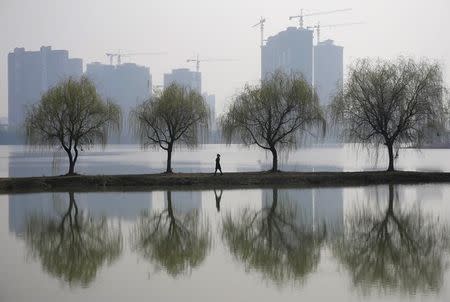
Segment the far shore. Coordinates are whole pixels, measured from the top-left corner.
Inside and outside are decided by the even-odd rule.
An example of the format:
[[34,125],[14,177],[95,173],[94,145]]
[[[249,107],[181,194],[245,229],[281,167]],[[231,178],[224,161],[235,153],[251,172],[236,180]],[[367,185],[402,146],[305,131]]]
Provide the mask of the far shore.
[[334,187],[361,186],[389,184],[415,184],[438,183],[450,183],[450,172],[422,172],[400,171],[391,172],[381,171],[368,171],[366,172],[279,172],[275,173],[265,172],[245,172],[227,173],[215,176],[211,173],[184,173],[162,174],[108,175],[86,175],[10,178],[0,178],[0,194],[52,192],[68,192],[135,191],[174,190],[192,190],[258,188],[284,187],[289,188]]

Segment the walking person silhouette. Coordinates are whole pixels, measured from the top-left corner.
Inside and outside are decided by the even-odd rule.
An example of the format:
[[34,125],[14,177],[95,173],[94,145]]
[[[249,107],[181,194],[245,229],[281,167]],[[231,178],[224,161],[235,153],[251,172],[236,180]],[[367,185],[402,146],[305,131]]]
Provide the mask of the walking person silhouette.
[[215,166],[215,170],[214,174],[215,176],[218,170],[219,170],[221,175],[223,175],[221,168],[220,161],[220,154],[217,154],[217,156],[215,162],[216,163]]

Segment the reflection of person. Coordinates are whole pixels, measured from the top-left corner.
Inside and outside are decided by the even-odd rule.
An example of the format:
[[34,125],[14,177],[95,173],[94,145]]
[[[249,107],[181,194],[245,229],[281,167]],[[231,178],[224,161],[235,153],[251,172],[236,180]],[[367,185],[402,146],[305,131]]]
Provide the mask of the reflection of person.
[[224,190],[220,189],[220,193],[218,196],[216,189],[214,189],[215,198],[216,202],[216,206],[217,212],[220,212],[220,204],[222,196],[223,191]]
[[219,170],[221,175],[223,175],[221,168],[220,161],[220,154],[217,154],[217,156],[215,162],[216,162],[215,166],[215,170],[214,174],[215,176],[218,170]]

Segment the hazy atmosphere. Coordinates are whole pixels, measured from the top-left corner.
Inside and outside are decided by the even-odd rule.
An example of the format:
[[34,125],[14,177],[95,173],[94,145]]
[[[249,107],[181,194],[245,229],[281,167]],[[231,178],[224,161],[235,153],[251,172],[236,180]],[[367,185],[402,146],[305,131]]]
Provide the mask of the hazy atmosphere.
[[373,302],[397,301],[450,302],[450,0],[304,1],[246,0],[144,0],[0,0],[0,301],[188,301],[205,302],[263,301]]
[[[106,52],[120,50],[124,52],[168,52],[164,55],[126,57],[123,62],[132,62],[150,67],[153,78],[153,85],[162,85],[163,74],[174,68],[186,67],[195,70],[195,63],[185,62],[199,53],[200,59],[227,59],[231,61],[205,62],[201,64],[203,90],[216,95],[218,114],[229,100],[245,83],[258,81],[260,74],[260,28],[251,28],[262,16],[266,18],[265,29],[265,38],[291,26],[299,26],[296,20],[289,20],[289,16],[299,14],[302,7],[306,13],[349,8],[353,10],[334,14],[305,17],[305,26],[316,24],[319,20],[322,25],[352,22],[363,22],[364,24],[322,30],[321,40],[332,39],[344,48],[344,68],[356,57],[394,57],[400,55],[419,57],[425,56],[442,62],[446,71],[450,61],[450,41],[448,37],[450,2],[445,0],[415,1],[390,1],[386,0],[372,1],[255,1],[202,1],[198,0],[146,1],[131,0],[127,1],[92,0],[66,1],[0,0],[0,116],[7,116],[7,54],[17,47],[23,47],[27,50],[38,50],[43,45],[58,49],[68,49],[70,57],[83,58],[83,64],[97,61],[107,63]],[[448,83],[448,71],[446,77]]]

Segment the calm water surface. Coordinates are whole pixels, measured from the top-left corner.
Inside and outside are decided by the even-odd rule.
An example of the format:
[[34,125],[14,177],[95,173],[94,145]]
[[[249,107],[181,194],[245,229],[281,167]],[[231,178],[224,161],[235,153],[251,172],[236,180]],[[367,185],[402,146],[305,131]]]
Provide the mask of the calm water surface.
[[[382,148],[377,159],[375,152],[368,153],[351,145],[338,146],[337,145],[326,147],[311,147],[280,154],[280,169],[288,171],[355,171],[379,169],[387,169],[386,151]],[[166,153],[158,150],[142,150],[136,145],[112,145],[103,150],[99,147],[81,152],[76,168],[77,173],[88,174],[112,174],[157,173],[165,170]],[[175,172],[214,172],[216,153],[220,153],[223,172],[270,170],[271,166],[272,156],[258,148],[246,148],[239,146],[207,145],[195,150],[175,150],[172,166]],[[23,146],[0,146],[0,177],[11,176],[28,176],[59,175],[67,173],[66,155],[62,154],[58,156],[51,152],[38,151],[31,151]],[[405,149],[399,151],[399,157],[396,163],[397,169],[427,171],[450,171],[450,149],[426,149],[419,152],[411,149]]]
[[449,238],[450,205],[446,197],[450,195],[450,187],[445,185],[421,186],[382,186],[361,188],[170,191],[127,193],[55,193],[0,195],[0,301],[123,301],[127,299],[158,301],[181,299],[189,301],[300,301],[450,301]]
[[[127,299],[159,301],[187,300],[198,301],[450,301],[450,202],[450,185],[424,185],[420,186],[385,186],[354,188],[233,190],[181,191],[90,193],[69,192],[55,193],[0,195],[0,301],[123,301]],[[99,148],[84,151],[78,164],[78,172],[88,174],[153,173],[164,170],[165,153],[156,151],[144,151],[135,146],[109,146],[104,151]],[[387,161],[382,154],[376,163],[373,157],[346,145],[327,148],[308,148],[289,153],[282,158],[281,169],[301,171],[346,171],[384,169]],[[196,151],[176,150],[173,168],[179,172],[212,171],[216,152],[222,153],[222,165],[225,171],[259,171],[270,167],[271,157],[259,150],[211,144]],[[48,152],[30,152],[21,146],[0,146],[0,177],[64,174],[66,170],[65,157],[59,158]],[[446,150],[401,150],[397,165],[400,169],[415,170],[450,171],[450,152]]]

